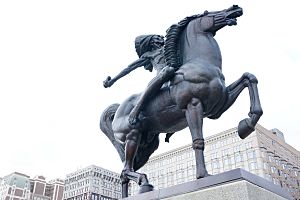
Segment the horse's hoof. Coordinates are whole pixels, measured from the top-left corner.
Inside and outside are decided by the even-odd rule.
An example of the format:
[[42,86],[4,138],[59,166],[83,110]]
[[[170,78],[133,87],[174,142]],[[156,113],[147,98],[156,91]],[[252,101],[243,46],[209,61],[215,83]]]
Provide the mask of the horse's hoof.
[[209,174],[208,173],[206,169],[204,170],[200,170],[200,172],[197,172],[196,178],[199,179],[209,176],[211,175]]
[[244,139],[252,133],[255,129],[251,122],[251,119],[250,118],[246,118],[239,122],[238,129],[238,133],[240,138],[243,139]]
[[141,185],[139,190],[139,194],[147,192],[153,191],[154,188],[153,185],[152,185],[148,183],[145,183]]

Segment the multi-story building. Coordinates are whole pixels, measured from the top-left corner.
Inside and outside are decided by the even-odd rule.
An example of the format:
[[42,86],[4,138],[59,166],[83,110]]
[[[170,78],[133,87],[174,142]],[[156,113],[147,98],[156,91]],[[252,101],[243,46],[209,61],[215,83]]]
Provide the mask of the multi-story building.
[[97,200],[116,200],[121,198],[121,183],[119,174],[102,168],[94,165],[92,165],[85,168],[76,171],[67,175],[65,181],[65,187],[63,197],[64,200],[82,200],[86,199]]
[[31,179],[27,175],[15,172],[5,177],[0,181],[0,200],[62,200],[64,183],[64,180],[58,179],[48,182],[47,183],[45,177],[41,176],[37,176]]
[[61,200],[63,199],[64,185],[64,180],[62,179],[57,179],[59,178],[52,180],[51,180],[47,183],[45,193],[46,196],[50,197],[50,200]]
[[47,186],[46,180],[44,176],[37,176],[32,179],[30,179],[30,189],[31,195],[30,199],[33,200],[50,200],[50,197],[46,196],[45,194],[46,188],[46,184]]
[[37,176],[32,179],[30,179],[31,200],[62,200],[63,198],[64,184],[64,180],[60,179],[55,179],[48,182],[47,183],[45,177],[41,176]]
[[[295,149],[286,143],[284,139],[283,133],[276,129],[268,130],[260,125],[257,125],[254,132],[244,140],[240,139],[237,133],[237,128],[232,129],[216,134],[205,139],[205,160],[207,169],[210,175],[216,174],[236,168],[241,168],[266,179],[288,190],[296,199],[300,199],[300,152]],[[146,165],[139,171],[147,174],[150,182],[158,189],[167,187],[193,180],[195,180],[195,159],[194,152],[190,144],[156,156],[150,158]],[[131,193],[135,194],[138,189],[136,184],[133,184]]]
[[15,172],[5,176],[4,176],[0,183],[0,200],[29,200],[30,196],[30,181],[29,179],[30,177],[24,174],[16,172]]

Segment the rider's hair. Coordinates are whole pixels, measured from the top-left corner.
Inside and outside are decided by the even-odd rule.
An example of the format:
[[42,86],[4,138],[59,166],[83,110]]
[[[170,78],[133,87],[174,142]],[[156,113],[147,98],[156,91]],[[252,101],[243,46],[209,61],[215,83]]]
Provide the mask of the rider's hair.
[[171,26],[167,29],[166,39],[164,49],[164,54],[167,65],[176,68],[174,69],[178,69],[182,64],[180,56],[180,51],[179,40],[181,33],[185,28],[191,20],[201,17],[206,14],[200,14],[196,15],[193,15],[185,18],[178,23]]
[[[158,35],[150,34],[152,35],[141,35],[136,37],[135,40],[135,48],[138,55],[140,57],[145,53],[148,51],[150,51],[152,47],[151,42],[153,37]],[[152,63],[151,62],[147,62],[144,66],[145,69],[151,71],[152,71],[153,67]]]

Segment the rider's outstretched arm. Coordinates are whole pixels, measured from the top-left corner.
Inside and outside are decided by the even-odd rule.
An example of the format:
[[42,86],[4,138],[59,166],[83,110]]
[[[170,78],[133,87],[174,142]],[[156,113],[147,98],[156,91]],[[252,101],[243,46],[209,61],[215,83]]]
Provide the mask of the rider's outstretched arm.
[[146,65],[149,61],[150,63],[149,59],[148,59],[144,57],[140,57],[140,58],[129,65],[124,69],[117,75],[113,78],[112,79],[109,75],[107,78],[103,83],[103,86],[106,88],[111,86],[119,79],[128,74],[132,71],[139,67]]

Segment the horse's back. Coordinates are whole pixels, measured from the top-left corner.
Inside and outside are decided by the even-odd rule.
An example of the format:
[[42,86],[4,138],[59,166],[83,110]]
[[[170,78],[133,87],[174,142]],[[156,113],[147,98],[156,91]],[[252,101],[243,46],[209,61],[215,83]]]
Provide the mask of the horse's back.
[[[159,133],[175,132],[181,130],[187,126],[184,111],[175,104],[174,100],[170,94],[170,87],[164,87],[152,98],[147,102],[145,106],[141,111],[139,118],[141,119],[144,130],[148,132]],[[112,125],[114,132],[124,133],[128,133],[131,129],[130,124],[129,126],[128,116],[133,108],[136,104],[139,98],[140,94],[135,94],[126,99],[123,103],[121,103],[114,117]]]

